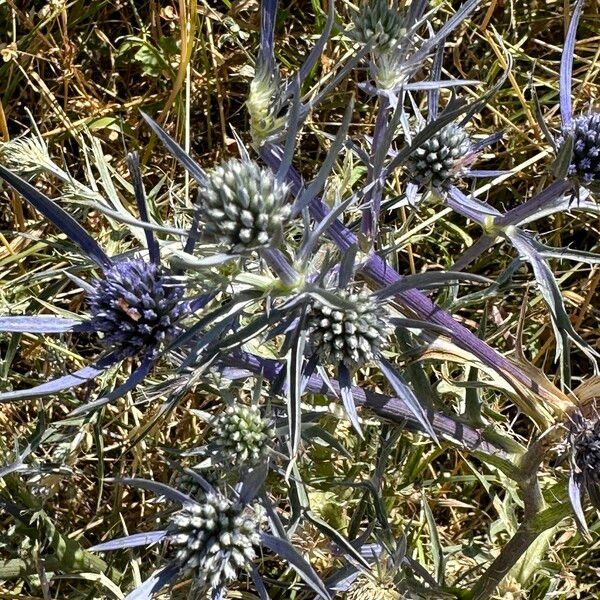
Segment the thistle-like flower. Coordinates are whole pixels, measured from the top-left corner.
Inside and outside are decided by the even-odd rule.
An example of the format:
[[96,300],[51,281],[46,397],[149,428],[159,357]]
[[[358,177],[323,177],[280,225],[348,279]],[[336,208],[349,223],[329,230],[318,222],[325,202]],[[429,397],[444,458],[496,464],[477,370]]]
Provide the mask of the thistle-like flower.
[[350,371],[354,371],[374,358],[379,352],[379,348],[387,335],[388,330],[385,310],[366,291],[356,292],[338,289],[337,294],[343,302],[351,304],[352,308],[343,309],[331,307],[318,300],[313,301],[308,316],[307,322],[309,337],[314,349],[323,361],[329,364],[344,364]]
[[172,516],[166,538],[174,553],[173,562],[184,572],[192,572],[198,584],[202,587],[216,588],[235,579],[239,570],[248,568],[256,556],[255,548],[260,542],[260,533],[263,521],[259,507],[244,507],[214,491],[206,495],[205,499],[201,504],[189,503]]
[[387,0],[366,0],[353,20],[354,26],[348,33],[352,40],[365,44],[371,43],[372,51],[378,54],[383,54],[392,51],[406,33],[403,17],[399,11],[395,1],[391,8]]
[[232,159],[215,168],[209,175],[207,182],[199,191],[199,202],[205,224],[205,231],[212,237],[230,247],[232,252],[239,253],[250,250],[275,246],[281,239],[285,222],[290,212],[290,207],[286,204],[288,189],[286,185],[279,183],[271,172],[260,168],[256,163]]
[[[150,372],[157,358],[159,346],[176,332],[176,320],[201,308],[212,298],[209,294],[188,300],[183,299],[183,287],[167,276],[160,266],[159,246],[150,229],[146,235],[150,260],[148,263],[138,259],[112,260],[91,236],[66,212],[38,190],[15,174],[0,166],[0,176],[65,234],[69,237],[76,246],[101,269],[103,276],[91,284],[81,283],[88,295],[91,318],[84,321],[46,315],[0,316],[0,332],[51,334],[80,331],[100,334],[107,350],[96,362],[77,371],[28,389],[8,391],[0,394],[0,402],[4,402],[46,396],[81,385],[97,377],[110,367],[128,357],[138,359],[139,363],[125,382],[100,399],[78,408],[75,412],[83,412],[110,402],[131,390]],[[147,215],[144,193],[136,154],[129,156],[137,202],[142,215]]]
[[475,157],[470,138],[463,128],[455,124],[449,124],[441,129],[428,139],[412,153],[407,162],[407,168],[412,178],[421,185],[430,185],[434,188],[441,188],[450,183],[472,162]]
[[239,403],[235,403],[227,408],[219,417],[214,424],[214,430],[216,434],[214,444],[218,449],[220,455],[226,459],[229,463],[253,465],[259,463],[269,450],[269,445],[273,432],[267,420],[262,417],[259,406],[254,405],[248,406]]
[[345,596],[346,600],[402,600],[403,596],[396,590],[396,586],[392,577],[379,577],[375,579],[373,577],[363,574],[358,577],[349,589]]
[[129,259],[117,263],[104,272],[104,277],[94,283],[88,298],[89,306],[96,331],[102,335],[103,345],[114,349],[118,348],[125,355],[154,353],[165,339],[171,338],[176,330],[176,323],[182,315],[182,306],[183,287],[167,277],[158,265],[137,259]]
[[[576,178],[585,185],[600,183],[600,113],[592,113],[590,114],[577,117],[572,122],[571,132],[573,137],[573,151],[570,165],[568,170],[568,174]],[[562,146],[566,136],[566,131],[565,135],[557,140],[557,146]]]
[[600,511],[600,418],[587,419],[578,413],[571,416],[571,425],[568,438],[570,453],[570,462],[571,470],[569,490],[570,498],[578,525],[583,532],[588,532],[582,506],[582,501],[588,494],[592,505]]

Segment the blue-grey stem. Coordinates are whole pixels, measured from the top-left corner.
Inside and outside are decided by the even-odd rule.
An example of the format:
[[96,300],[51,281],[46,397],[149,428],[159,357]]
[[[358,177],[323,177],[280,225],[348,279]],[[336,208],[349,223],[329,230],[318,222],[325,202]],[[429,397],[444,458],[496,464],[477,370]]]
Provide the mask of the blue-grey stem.
[[540,192],[525,202],[510,210],[500,217],[495,218],[495,222],[498,226],[517,225],[544,208],[551,202],[557,198],[567,193],[571,189],[572,184],[564,180],[556,180]]
[[261,251],[261,256],[267,263],[277,274],[285,285],[294,285],[298,280],[298,274],[294,268],[279,249],[273,248],[266,248]]
[[374,129],[367,180],[367,185],[372,184],[364,199],[365,208],[363,208],[361,228],[362,233],[368,237],[373,245],[378,235],[378,227],[383,187],[381,176],[383,164],[377,157],[386,154],[381,147],[385,140],[386,134],[388,127],[388,114],[390,107],[390,103],[388,97],[381,94],[378,98],[378,110]]

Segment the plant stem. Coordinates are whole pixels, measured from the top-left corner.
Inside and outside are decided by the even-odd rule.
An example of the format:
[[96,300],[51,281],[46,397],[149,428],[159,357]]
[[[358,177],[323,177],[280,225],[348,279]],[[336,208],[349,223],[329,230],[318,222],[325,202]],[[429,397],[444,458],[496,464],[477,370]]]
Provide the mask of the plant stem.
[[373,135],[369,168],[368,166],[367,184],[373,184],[366,196],[364,200],[366,205],[363,209],[361,228],[362,233],[366,235],[371,241],[371,246],[378,235],[378,227],[382,193],[383,189],[383,184],[380,180],[383,165],[381,157],[385,157],[387,153],[387,149],[382,148],[388,128],[388,121],[387,116],[390,108],[389,97],[381,95],[378,100],[378,110]]

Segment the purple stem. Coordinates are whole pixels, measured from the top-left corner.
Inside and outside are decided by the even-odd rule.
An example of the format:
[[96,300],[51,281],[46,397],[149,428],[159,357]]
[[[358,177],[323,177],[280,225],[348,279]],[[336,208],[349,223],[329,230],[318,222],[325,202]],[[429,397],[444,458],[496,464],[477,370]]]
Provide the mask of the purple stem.
[[366,195],[365,202],[367,206],[363,209],[361,229],[364,234],[373,241],[377,238],[383,183],[380,179],[382,168],[381,162],[378,157],[386,154],[381,147],[384,142],[388,126],[388,121],[387,117],[390,106],[389,100],[387,96],[381,95],[378,99],[378,109],[372,142],[370,161],[367,180],[369,184],[376,182]]
[[[484,439],[484,432],[474,429],[438,412],[428,411],[428,417],[435,432],[449,441],[456,443],[473,452],[479,452],[505,460],[509,460],[509,453],[495,444]],[[412,430],[424,431],[422,426],[416,418],[413,411],[399,398],[386,396],[382,394],[363,389],[352,385],[351,389],[354,402],[358,406],[366,406],[380,417],[396,422],[406,422],[408,427]],[[262,358],[246,352],[239,352],[223,359],[223,363],[227,366],[253,373],[259,374],[270,380],[276,380],[285,366],[275,360]],[[319,375],[312,375],[308,380],[305,390],[315,394],[320,394],[338,400],[341,396],[339,383],[335,380],[329,380],[331,389]]]
[[495,219],[495,223],[499,226],[515,225],[519,224],[545,207],[549,203],[566,193],[571,188],[571,184],[567,181],[563,180],[556,180],[538,194],[534,196],[527,201],[507,212],[502,216]]
[[[511,384],[510,376],[532,391],[549,400],[554,400],[552,394],[539,386],[537,382],[509,360],[500,354],[455,320],[449,313],[438,307],[426,296],[417,290],[408,290],[395,295],[396,300],[418,318],[444,327],[453,332],[454,336],[453,341],[462,348],[466,349],[487,365],[494,369]],[[400,280],[401,276],[377,255],[372,255],[363,267],[364,274],[381,287],[386,287]],[[343,253],[357,242],[357,237],[337,219],[329,228],[328,235]],[[280,148],[266,144],[260,149],[260,154],[265,163],[276,172],[280,163]],[[330,212],[328,207],[317,197],[311,202],[310,209],[311,215],[315,221],[320,222]],[[289,168],[288,179],[293,193],[297,194],[302,187],[302,178],[294,168]]]

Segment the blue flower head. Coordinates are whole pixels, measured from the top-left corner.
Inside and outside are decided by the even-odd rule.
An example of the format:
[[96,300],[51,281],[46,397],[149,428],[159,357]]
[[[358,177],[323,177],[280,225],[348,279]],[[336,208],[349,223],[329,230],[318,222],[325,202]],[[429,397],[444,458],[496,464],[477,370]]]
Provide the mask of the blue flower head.
[[163,341],[172,337],[176,330],[176,323],[182,313],[182,305],[183,287],[170,279],[158,265],[138,259],[133,259],[119,262],[105,271],[104,278],[95,282],[88,298],[90,310],[95,331],[101,334],[104,346],[120,349],[123,355],[154,354]]
[[[103,276],[90,284],[81,283],[87,294],[91,317],[83,321],[46,315],[0,316],[0,332],[26,332],[46,334],[82,331],[99,334],[105,347],[103,355],[92,364],[77,371],[31,388],[0,393],[0,403],[45,396],[81,385],[97,377],[111,366],[127,358],[131,358],[138,363],[126,381],[103,397],[76,409],[75,413],[84,412],[104,405],[124,395],[138,385],[148,374],[157,360],[161,346],[177,333],[177,321],[183,316],[198,310],[208,302],[211,296],[206,295],[184,300],[184,287],[166,273],[160,265],[159,246],[151,230],[146,230],[149,262],[135,258],[115,260],[108,256],[92,237],[63,209],[22,178],[0,166],[0,176],[25,198],[34,207],[73,241],[83,253],[101,269]],[[148,218],[137,155],[133,154],[128,157],[140,215],[145,222]]]
[[576,34],[583,7],[583,0],[577,0],[574,7],[561,58],[560,77],[560,95],[561,135],[554,141],[560,158],[565,157],[564,164],[568,166],[562,174],[567,176],[576,184],[580,184],[589,188],[597,188],[600,184],[600,113],[594,112],[576,117],[573,114],[572,91],[572,81],[573,59],[575,50]]

